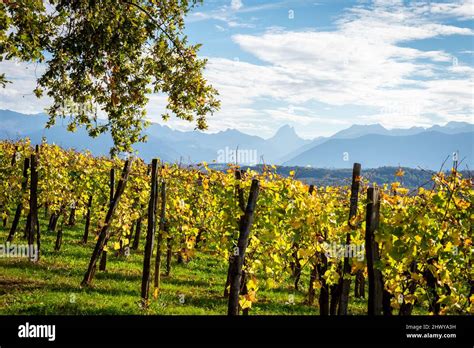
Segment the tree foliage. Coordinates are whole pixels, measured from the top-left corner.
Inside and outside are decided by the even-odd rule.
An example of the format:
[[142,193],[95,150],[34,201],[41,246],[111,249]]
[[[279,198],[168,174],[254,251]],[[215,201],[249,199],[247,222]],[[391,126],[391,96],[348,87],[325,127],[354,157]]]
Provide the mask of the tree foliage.
[[[112,153],[131,151],[132,144],[147,140],[142,131],[147,124],[145,107],[150,93],[162,93],[168,96],[166,111],[162,116],[166,121],[172,113],[181,119],[196,122],[196,128],[207,129],[206,116],[218,109],[217,91],[203,77],[206,60],[196,58],[199,45],[190,45],[183,33],[185,15],[202,0],[54,0],[44,2],[40,0],[17,0],[0,2],[0,61],[13,59],[46,63],[46,71],[38,79],[35,93],[39,98],[45,93],[54,101],[47,111],[50,117],[47,127],[53,126],[58,117],[69,118],[69,130],[73,131],[79,126],[85,126],[90,136],[96,136],[109,130],[115,143]],[[0,74],[0,85],[6,86],[8,76]],[[97,118],[102,113],[106,114],[108,122],[100,122]]]

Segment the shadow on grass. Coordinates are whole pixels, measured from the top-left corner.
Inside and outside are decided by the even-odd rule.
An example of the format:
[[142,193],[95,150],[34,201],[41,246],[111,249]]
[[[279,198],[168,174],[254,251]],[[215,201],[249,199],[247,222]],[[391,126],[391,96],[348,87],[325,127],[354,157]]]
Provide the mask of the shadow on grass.
[[17,311],[14,315],[102,315],[120,315],[141,314],[139,308],[132,308],[131,306],[119,308],[113,306],[96,308],[92,307],[85,308],[76,303],[63,302],[65,303],[48,303],[47,307],[40,304],[34,304],[23,307]]
[[30,291],[44,288],[46,284],[35,280],[14,279],[10,279],[2,277],[0,280],[0,296],[20,291]]
[[212,285],[213,287],[215,284],[213,283],[200,280],[176,278],[171,276],[169,277],[164,277],[162,276],[161,280],[162,279],[163,283],[172,286],[188,286],[201,287],[208,288]]
[[[36,263],[25,260],[14,260],[11,262],[4,262],[1,264],[3,268],[8,269],[24,270],[27,269],[37,271],[43,271],[49,274],[55,274],[59,276],[65,276],[76,277],[80,279],[84,276],[86,269],[61,267],[56,264],[53,266],[49,264],[40,262]],[[121,281],[132,281],[136,282],[141,280],[141,273],[133,274],[126,274],[115,270],[103,272],[97,270],[94,278],[103,280],[105,279]]]
[[260,312],[266,312],[273,313],[270,315],[284,315],[288,314],[295,315],[314,315],[319,314],[319,309],[314,305],[311,306],[304,304],[296,302],[294,304],[288,303],[282,302],[284,303],[273,302],[269,300],[265,299],[259,299],[254,305],[254,313],[258,314]]

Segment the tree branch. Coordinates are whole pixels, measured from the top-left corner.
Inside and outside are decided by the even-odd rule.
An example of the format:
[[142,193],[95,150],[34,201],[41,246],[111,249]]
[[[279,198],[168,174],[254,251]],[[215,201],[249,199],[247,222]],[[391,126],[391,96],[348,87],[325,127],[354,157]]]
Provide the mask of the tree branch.
[[185,63],[186,64],[187,64],[187,60],[180,46],[176,40],[163,28],[164,24],[165,23],[161,23],[154,18],[153,17],[149,12],[139,5],[130,1],[125,0],[121,0],[123,3],[131,5],[135,7],[141,11],[148,16],[150,20],[154,22],[158,27],[166,36],[174,46],[175,50],[183,59]]

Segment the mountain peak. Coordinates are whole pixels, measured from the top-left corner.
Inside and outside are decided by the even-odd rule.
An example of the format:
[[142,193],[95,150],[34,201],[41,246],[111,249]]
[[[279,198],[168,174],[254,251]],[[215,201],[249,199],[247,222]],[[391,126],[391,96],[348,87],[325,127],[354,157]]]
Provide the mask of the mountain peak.
[[267,139],[267,144],[271,147],[273,151],[280,154],[289,153],[310,141],[306,140],[299,137],[295,131],[294,127],[286,124],[279,128],[273,137]]
[[290,136],[293,137],[297,137],[299,138],[295,131],[294,127],[291,126],[287,124],[285,124],[279,128],[273,137],[273,138],[278,137],[286,137]]
[[377,124],[371,124],[365,125],[359,124],[355,124],[348,128],[340,131],[333,135],[334,138],[351,138],[358,137],[363,135],[372,134],[385,134],[390,132],[380,124],[376,123]]
[[467,122],[453,121],[449,121],[444,127],[453,129],[458,128],[469,127],[473,125]]
[[351,129],[368,129],[387,130],[381,124],[377,123],[373,124],[369,124],[365,125],[359,124],[355,124],[348,128]]

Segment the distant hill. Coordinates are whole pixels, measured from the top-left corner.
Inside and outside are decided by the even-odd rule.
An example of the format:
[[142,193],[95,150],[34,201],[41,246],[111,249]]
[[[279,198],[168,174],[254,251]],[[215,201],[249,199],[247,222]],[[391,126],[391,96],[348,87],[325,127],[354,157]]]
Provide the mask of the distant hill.
[[[156,156],[167,162],[179,162],[185,164],[191,164],[205,161],[209,163],[220,163],[235,162],[235,158],[230,155],[236,151],[253,156],[237,156],[242,165],[254,165],[259,163],[322,167],[323,168],[347,168],[355,161],[359,161],[366,167],[397,166],[421,167],[436,170],[444,159],[458,149],[461,158],[466,157],[464,163],[474,168],[472,154],[474,125],[463,122],[450,122],[443,126],[437,125],[429,128],[415,127],[407,129],[386,129],[381,124],[363,125],[353,125],[329,137],[316,137],[310,140],[299,137],[292,126],[284,125],[269,139],[243,133],[234,129],[229,129],[215,133],[208,133],[200,131],[182,131],[174,130],[167,126],[154,123],[145,131],[149,142],[133,146],[144,160],[149,161]],[[74,148],[78,150],[89,150],[96,155],[108,155],[112,140],[108,133],[92,139],[82,127],[74,134],[67,131],[65,127],[67,120],[58,119],[56,125],[50,129],[43,129],[48,119],[46,114],[27,115],[8,110],[0,110],[0,139],[17,139],[29,136],[34,143],[39,143],[43,137],[65,148]]]
[[474,132],[474,124],[470,124],[465,122],[458,122],[452,121],[443,126],[435,125],[429,128],[417,127],[413,127],[405,129],[385,129],[381,124],[361,125],[353,125],[348,128],[338,132],[331,137],[332,138],[344,139],[355,138],[371,134],[399,136],[404,136],[413,135],[421,133],[435,131],[447,134],[455,134],[469,132]]
[[[399,167],[362,168],[361,174],[363,178],[369,180],[370,183],[376,183],[381,186],[385,184],[390,184],[396,181],[402,181],[403,186],[411,189],[415,189],[422,186],[429,188],[433,183],[431,178],[437,171],[416,169],[412,168],[402,167],[404,174],[402,178],[394,176]],[[350,185],[352,176],[352,163],[350,168],[338,169],[313,168],[293,166],[277,166],[276,172],[285,177],[289,175],[290,171],[294,171],[295,178],[309,184],[313,184],[317,186],[339,186]],[[473,178],[474,171],[460,171],[464,178]],[[262,171],[262,165],[251,167],[251,168],[258,171]],[[444,170],[448,169],[450,165],[446,165]]]
[[396,136],[372,134],[350,139],[330,139],[306,151],[283,164],[287,166],[308,166],[323,168],[349,168],[353,162],[359,162],[366,168],[376,168],[382,166],[400,166],[415,168],[419,167],[434,170],[439,169],[444,160],[454,152],[458,150],[460,159],[465,159],[460,167],[465,168],[466,164],[470,168],[474,168],[473,150],[474,138],[474,132],[454,134],[448,134],[432,131],[428,131],[408,136]]
[[[267,140],[260,137],[246,134],[234,129],[229,129],[215,133],[207,133],[200,131],[191,131],[185,132],[171,129],[169,126],[153,123],[144,131],[148,136],[148,142],[143,144],[137,144],[133,147],[139,151],[139,155],[147,161],[155,157],[171,162],[195,163],[203,161],[211,162],[219,160],[219,152],[244,151],[253,153],[256,162],[245,164],[270,163],[278,163],[280,157],[310,142],[299,137],[291,126],[281,126],[274,136]],[[88,150],[97,155],[107,155],[112,144],[112,140],[109,134],[105,134],[93,139],[88,136],[86,131],[80,128],[74,133],[68,132],[65,127],[66,121],[57,120],[57,125],[49,129],[43,129],[48,119],[46,114],[27,115],[7,110],[0,110],[0,139],[16,139],[29,136],[33,142],[40,142],[42,137],[46,137],[47,141],[55,143],[65,148],[74,148],[78,150]]]
[[28,115],[19,113],[9,110],[0,110],[0,137],[3,139],[10,139],[21,138],[27,134],[42,130],[47,122],[48,118],[45,114]]

